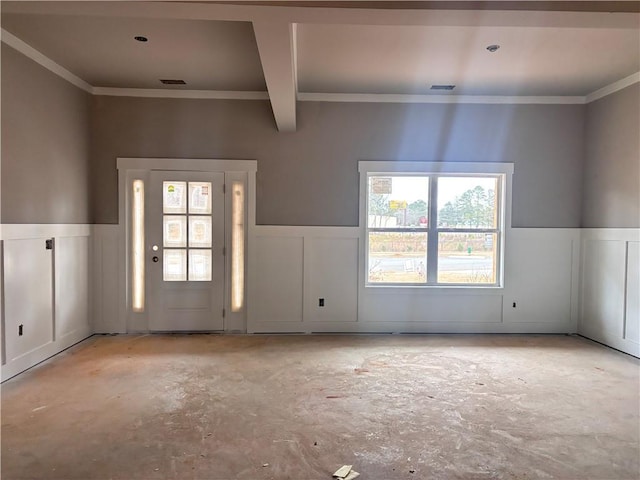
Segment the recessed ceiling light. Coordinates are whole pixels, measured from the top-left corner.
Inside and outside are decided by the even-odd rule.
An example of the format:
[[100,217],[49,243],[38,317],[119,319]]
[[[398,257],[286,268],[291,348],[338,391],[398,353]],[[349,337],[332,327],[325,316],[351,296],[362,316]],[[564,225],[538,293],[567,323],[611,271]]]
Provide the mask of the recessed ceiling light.
[[486,47],[487,50],[492,53],[496,52],[500,47],[500,45],[494,44]]
[[144,36],[136,36],[133,38],[137,41],[142,42],[147,42],[148,40],[148,38]]

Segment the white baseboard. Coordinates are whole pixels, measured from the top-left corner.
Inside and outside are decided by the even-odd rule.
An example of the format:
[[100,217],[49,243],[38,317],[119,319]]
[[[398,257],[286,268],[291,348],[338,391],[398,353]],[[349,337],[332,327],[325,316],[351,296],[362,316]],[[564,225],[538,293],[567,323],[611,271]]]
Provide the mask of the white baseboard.
[[91,329],[87,327],[83,329],[75,331],[56,341],[47,344],[22,356],[17,358],[13,361],[1,367],[1,381],[5,381],[55,355],[75,344],[91,336],[92,334]]

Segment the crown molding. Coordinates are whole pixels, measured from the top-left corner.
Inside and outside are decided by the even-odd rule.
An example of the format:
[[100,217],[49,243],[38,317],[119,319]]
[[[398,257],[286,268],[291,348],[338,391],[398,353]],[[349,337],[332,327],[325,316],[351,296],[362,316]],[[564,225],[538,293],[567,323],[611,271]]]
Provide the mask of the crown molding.
[[474,95],[438,95],[416,94],[412,95],[406,94],[352,94],[330,93],[298,93],[298,100],[303,101],[328,102],[382,103],[445,104],[566,104],[585,104],[585,99],[581,96],[496,96]]
[[1,29],[1,41],[47,69],[81,89],[89,93],[93,93],[91,85],[69,71],[20,39],[4,29]]
[[[588,104],[636,83],[640,82],[640,71],[583,96],[495,96],[473,95],[422,95],[400,94],[352,94],[330,93],[311,93],[297,92],[297,101],[372,103],[389,103],[440,104],[444,103],[463,104]],[[2,42],[79,88],[94,95],[151,98],[216,99],[245,100],[269,100],[269,92],[241,91],[190,90],[94,87],[6,30],[0,29]]]
[[220,99],[243,100],[269,100],[268,92],[254,91],[229,91],[207,90],[189,90],[167,89],[116,88],[104,87],[93,87],[91,92],[95,95],[104,96],[119,96],[132,97],[155,98],[172,98],[195,99]]
[[612,83],[589,94],[585,98],[585,103],[590,103],[597,100],[614,93],[618,91],[636,83],[640,82],[640,71],[635,73],[615,82]]

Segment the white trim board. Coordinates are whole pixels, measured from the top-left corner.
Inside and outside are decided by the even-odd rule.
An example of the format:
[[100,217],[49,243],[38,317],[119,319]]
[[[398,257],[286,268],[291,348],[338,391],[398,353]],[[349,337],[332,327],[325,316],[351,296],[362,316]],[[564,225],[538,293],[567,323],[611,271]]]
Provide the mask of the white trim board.
[[249,172],[257,172],[257,161],[241,159],[236,160],[228,159],[198,159],[176,158],[142,158],[120,157],[117,160],[117,170],[164,170],[187,171],[228,172],[236,171]]
[[91,328],[84,328],[75,331],[68,335],[58,340],[42,346],[24,355],[13,361],[1,366],[0,371],[0,380],[4,382],[17,375],[31,368],[36,367],[43,362],[55,356],[78,343],[82,342],[93,335]]
[[612,94],[627,87],[640,82],[640,71],[626,77],[601,88],[584,96],[511,96],[489,95],[441,95],[413,94],[378,94],[338,93],[310,93],[298,92],[298,101],[321,102],[374,103],[399,103],[422,104],[587,104]]
[[360,230],[360,226],[300,226],[278,225],[255,225],[255,236],[283,237],[295,237],[332,238],[359,238]]
[[444,104],[454,103],[459,104],[585,104],[585,97],[579,96],[495,96],[473,95],[453,95],[377,94],[354,94],[332,93],[298,93],[298,101],[331,102],[370,103],[383,103]]
[[29,45],[25,42],[4,29],[1,29],[1,41],[8,45],[45,68],[71,83],[77,87],[89,93],[93,93],[93,88],[91,85]]
[[482,170],[485,173],[500,173],[513,175],[514,171],[514,164],[510,162],[435,162],[413,161],[383,161],[385,160],[376,161],[362,160],[358,162],[358,171],[370,173],[407,172],[450,173],[473,173],[478,170]]
[[91,224],[0,224],[0,240],[8,240],[25,239],[58,237],[87,236],[91,234]]
[[[617,92],[640,81],[640,71],[626,77],[601,88],[584,96],[531,96],[473,95],[443,95],[415,94],[345,93],[297,92],[297,101],[308,102],[376,103],[429,104],[566,104],[574,105],[587,104]],[[249,100],[270,100],[268,92],[235,91],[193,90],[176,90],[121,88],[92,87],[91,93],[95,95],[158,98],[220,99]]]
[[603,241],[607,240],[620,241],[640,242],[640,228],[580,228],[582,239],[597,240]]
[[634,84],[640,82],[640,71],[633,74],[618,81],[608,85],[589,94],[585,98],[585,103],[590,103],[597,100],[614,93],[625,88]]
[[228,91],[206,90],[149,89],[132,88],[93,87],[92,92],[94,95],[107,96],[118,96],[148,98],[175,98],[198,99],[218,99],[241,100],[269,100],[268,92],[256,91]]
[[[440,103],[474,104],[586,104],[616,92],[640,81],[640,72],[635,73],[601,88],[584,96],[500,96],[470,95],[420,95],[398,94],[355,94],[333,93],[315,93],[297,92],[297,101],[371,103],[414,103],[419,104]],[[37,63],[83,90],[93,95],[106,96],[119,96],[149,98],[225,99],[242,100],[270,100],[269,92],[201,90],[155,89],[97,87],[89,84],[20,39],[4,29],[0,29],[2,41]],[[294,76],[297,90],[297,67],[294,72]]]

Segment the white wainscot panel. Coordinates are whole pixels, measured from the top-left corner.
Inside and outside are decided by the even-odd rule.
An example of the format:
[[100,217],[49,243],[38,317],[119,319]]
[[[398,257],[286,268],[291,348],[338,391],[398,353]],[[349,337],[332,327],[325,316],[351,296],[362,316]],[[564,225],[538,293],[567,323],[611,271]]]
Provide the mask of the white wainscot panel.
[[[8,364],[28,355],[53,341],[53,303],[52,250],[45,250],[45,239],[17,239],[4,241],[4,271],[5,345],[6,363]],[[22,336],[18,333],[22,325]]]
[[4,241],[0,240],[0,364],[4,365],[6,361],[5,358],[5,343],[6,345],[5,336],[5,324],[4,311],[5,313],[4,304],[5,279],[4,272]]
[[61,339],[80,330],[86,331],[90,327],[89,316],[89,294],[91,281],[89,275],[89,237],[62,237],[56,238],[55,251],[56,304],[55,316],[56,338]]
[[584,241],[582,255],[583,260],[582,271],[582,298],[580,333],[594,339],[613,346],[619,347],[611,343],[615,339],[623,339],[623,325],[625,286],[625,268],[626,246],[625,241],[592,239]]
[[269,322],[276,324],[289,323],[301,323],[303,319],[303,237],[266,237],[257,236],[255,240],[255,285],[252,291],[253,296],[251,309],[256,323]]
[[574,249],[579,248],[579,231],[572,229],[513,229],[507,239],[505,265],[504,318],[505,323],[555,324],[566,328],[566,333],[575,332],[577,326],[572,323],[572,278],[578,267],[578,256]]
[[124,316],[119,313],[123,309],[120,290],[119,271],[123,256],[119,255],[119,245],[121,244],[118,225],[93,225],[93,251],[92,255],[93,275],[93,292],[92,296],[93,302],[92,308],[93,314],[93,332],[98,333],[125,333],[127,329]]
[[[375,293],[375,287],[371,287],[363,296],[359,308],[359,317],[362,322],[374,322],[397,323],[392,332],[415,331],[415,327],[406,328],[402,326],[416,321],[426,325],[422,331],[455,332],[461,330],[454,326],[448,329],[447,325],[458,324],[501,323],[502,296],[498,294],[479,295],[475,294],[440,294],[432,292],[409,290],[403,291],[399,288],[395,294],[387,289]],[[436,328],[430,327],[426,324],[438,324]]]
[[[90,255],[91,249],[90,226],[77,224],[6,224],[2,226],[3,249],[2,253],[4,306],[3,324],[5,357],[1,375],[3,381],[56,354],[91,335],[89,307],[92,280]],[[53,250],[46,250],[46,239],[53,239]],[[18,330],[22,324],[23,335],[19,335]]]
[[627,264],[626,299],[624,338],[633,343],[640,346],[640,242],[629,242],[627,245]]
[[[358,238],[310,238],[305,243],[305,286],[305,322],[357,322],[358,268]],[[320,306],[320,299],[324,300],[324,306]]]

